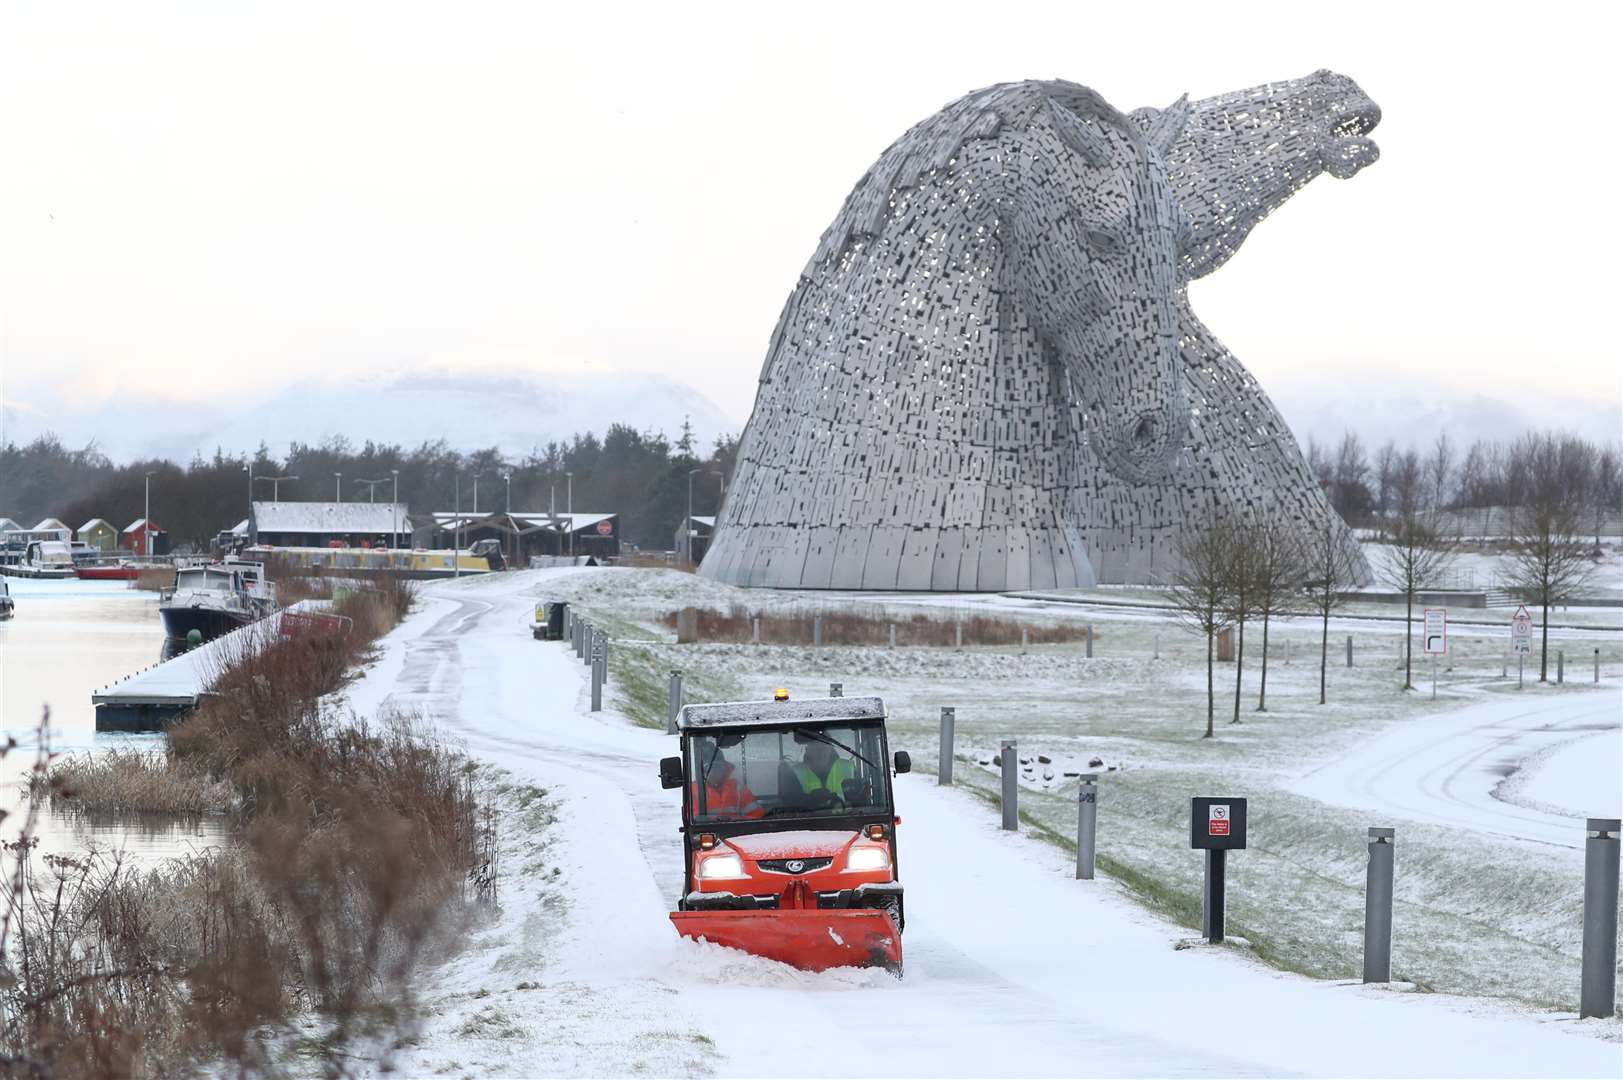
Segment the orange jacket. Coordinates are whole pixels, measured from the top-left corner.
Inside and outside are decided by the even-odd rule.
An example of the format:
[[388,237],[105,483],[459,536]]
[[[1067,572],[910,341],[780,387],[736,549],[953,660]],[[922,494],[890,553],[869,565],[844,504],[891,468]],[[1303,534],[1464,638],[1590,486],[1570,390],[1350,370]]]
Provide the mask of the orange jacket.
[[[706,816],[729,816],[753,819],[764,817],[765,812],[749,788],[739,783],[730,767],[721,776],[719,785],[717,776],[712,774],[706,780],[704,810]],[[698,786],[697,782],[692,786],[691,799],[695,814],[699,812],[700,804]]]

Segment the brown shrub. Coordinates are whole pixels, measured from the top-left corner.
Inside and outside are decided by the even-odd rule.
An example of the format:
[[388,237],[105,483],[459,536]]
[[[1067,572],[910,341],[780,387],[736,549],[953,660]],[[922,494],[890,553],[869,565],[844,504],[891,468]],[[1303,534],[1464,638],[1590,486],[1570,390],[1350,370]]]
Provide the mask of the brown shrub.
[[129,580],[129,588],[157,592],[173,586],[176,580],[176,569],[168,566],[144,566],[139,569],[136,577]]
[[[1021,644],[1023,627],[1033,645],[1083,641],[1089,632],[1084,624],[1064,622],[1041,623],[977,614],[946,618],[917,613],[905,618],[884,613],[843,610],[804,610],[787,613],[753,613],[739,604],[724,612],[704,608],[698,611],[698,633],[700,640],[722,643],[746,643],[752,640],[752,616],[760,618],[760,639],[763,644],[810,645],[814,642],[814,617],[822,614],[824,645],[888,645],[890,626],[896,626],[898,646],[951,646],[957,642],[957,626],[962,625],[964,645],[1004,646]],[[674,630],[677,620],[677,611],[662,616],[661,623]]]

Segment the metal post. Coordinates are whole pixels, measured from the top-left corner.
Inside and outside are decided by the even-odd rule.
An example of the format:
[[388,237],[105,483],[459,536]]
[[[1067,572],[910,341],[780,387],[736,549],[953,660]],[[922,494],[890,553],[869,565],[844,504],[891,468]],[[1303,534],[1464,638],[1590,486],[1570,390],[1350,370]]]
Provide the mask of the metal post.
[[[891,623],[888,627],[889,643],[889,648],[894,649],[896,646],[896,640],[897,636],[895,623]],[[1598,649],[1597,651],[1597,673],[1598,671]]]
[[839,682],[831,682],[829,686],[829,694],[830,698],[839,698],[843,696],[843,684]]
[[600,661],[594,658],[591,663],[591,712],[601,711],[603,681]]
[[1153,636],[1154,659],[1159,659],[1159,634],[1157,631]]
[[1594,682],[1598,684],[1600,677],[1600,651],[1597,647],[1594,651]]
[[600,636],[599,651],[598,655],[601,668],[601,678],[603,682],[607,682],[609,666],[609,636],[605,630]]
[[1094,879],[1096,844],[1097,797],[1097,774],[1083,774],[1080,779],[1076,878],[1081,881]]
[[1018,763],[1016,741],[1006,740],[1001,743],[1002,787],[1001,791],[1002,821],[1002,829],[1009,831],[1018,831]]
[[667,734],[674,734],[677,730],[677,717],[682,705],[683,696],[682,681],[682,675],[680,671],[672,670],[669,675],[667,718]]
[[1620,839],[1623,820],[1590,818],[1586,823],[1583,946],[1580,1018],[1611,1018],[1615,1011]]
[[1029,645],[1029,631],[1027,627],[1022,626],[1021,631],[1021,653],[1025,654]]
[[940,742],[938,772],[938,784],[946,786],[952,784],[954,745],[955,709],[951,707],[942,707],[940,719]]
[[1368,831],[1368,857],[1362,979],[1364,983],[1390,983],[1394,863],[1394,828],[1370,827]]
[[823,618],[821,614],[814,615],[813,638],[814,647],[820,648],[823,644]]
[[753,616],[751,620],[752,626],[752,634],[751,643],[756,645],[760,644],[761,638],[761,624],[759,616]]
[[1203,933],[1212,944],[1220,944],[1224,939],[1225,905],[1225,863],[1226,851],[1222,849],[1207,849],[1206,856],[1203,902]]
[[1564,650],[1558,650],[1557,656],[1558,660],[1557,669],[1557,684],[1564,684]]
[[1346,641],[1346,668],[1353,668],[1353,639],[1352,635],[1348,635]]
[[1523,689],[1524,683],[1524,661],[1523,654],[1518,653],[1518,690]]
[[590,665],[594,662],[593,650],[597,635],[601,632],[592,624],[588,623],[583,641],[583,663]]
[[961,651],[963,646],[963,628],[961,622],[955,624],[955,648]]
[[1086,646],[1085,657],[1091,659],[1094,654],[1094,634],[1092,624],[1087,624],[1086,629]]
[[1431,697],[1435,701],[1437,686],[1437,676],[1438,662],[1435,654],[1433,654],[1431,666],[1432,670],[1432,678]]

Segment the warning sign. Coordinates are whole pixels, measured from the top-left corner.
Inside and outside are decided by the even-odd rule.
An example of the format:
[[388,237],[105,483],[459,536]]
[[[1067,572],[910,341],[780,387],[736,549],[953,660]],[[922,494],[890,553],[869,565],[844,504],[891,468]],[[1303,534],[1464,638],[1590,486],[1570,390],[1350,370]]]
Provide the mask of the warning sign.
[[1230,834],[1230,818],[1228,804],[1213,804],[1209,806],[1208,835],[1213,836],[1226,836]]
[[1512,621],[1512,639],[1513,651],[1520,655],[1529,655],[1532,650],[1532,621],[1527,609],[1524,605],[1519,607]]

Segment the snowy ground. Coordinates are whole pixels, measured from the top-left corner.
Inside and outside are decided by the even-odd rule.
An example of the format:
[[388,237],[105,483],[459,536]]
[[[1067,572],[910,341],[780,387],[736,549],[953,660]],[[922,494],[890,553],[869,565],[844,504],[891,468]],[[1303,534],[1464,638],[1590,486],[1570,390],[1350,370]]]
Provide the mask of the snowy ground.
[[[385,641],[383,656],[347,692],[358,712],[394,707],[426,717],[507,775],[502,911],[461,956],[431,975],[424,992],[425,1028],[390,1064],[407,1075],[1170,1075],[1619,1076],[1619,1025],[1494,1003],[1313,980],[1267,968],[1242,948],[1186,947],[1188,932],[1139,906],[1120,881],[1075,882],[1065,853],[1035,837],[1005,835],[974,791],[940,789],[927,774],[902,777],[898,785],[902,863],[910,903],[904,980],[869,971],[811,975],[675,937],[666,918],[681,884],[676,795],[659,789],[655,764],[672,742],[611,712],[587,713],[585,670],[563,645],[533,642],[527,626],[535,595],[594,589],[613,576],[565,570],[502,575],[430,586],[415,614]],[[641,582],[643,599],[678,586],[651,574]],[[795,673],[804,690],[827,673],[820,669]],[[774,650],[781,664],[808,650]]]
[[[1400,824],[1399,931],[1394,968],[1404,978],[1441,991],[1498,996],[1548,1008],[1576,1008],[1581,918],[1581,855],[1570,849],[1510,842],[1474,830],[1405,820],[1302,796],[1293,789],[1303,773],[1388,733],[1470,705],[1553,700],[1623,712],[1623,632],[1598,628],[1552,632],[1552,648],[1601,652],[1604,681],[1595,687],[1590,664],[1568,666],[1572,682],[1560,689],[1535,683],[1518,693],[1500,629],[1457,627],[1431,699],[1428,666],[1416,656],[1417,693],[1401,693],[1401,623],[1345,620],[1332,626],[1327,706],[1318,705],[1318,627],[1295,619],[1271,626],[1267,713],[1257,712],[1259,633],[1248,632],[1240,724],[1232,724],[1234,664],[1218,664],[1217,738],[1201,740],[1205,716],[1204,645],[1163,612],[1116,608],[1087,609],[993,596],[850,596],[737,590],[675,572],[613,570],[535,587],[539,594],[572,599],[593,618],[612,623],[621,687],[655,678],[676,667],[702,695],[766,697],[776,685],[820,695],[836,680],[850,693],[881,692],[892,712],[893,743],[912,752],[917,768],[935,770],[939,708],[956,708],[960,783],[995,799],[996,773],[988,765],[1001,739],[1014,737],[1031,768],[1023,773],[1023,815],[1064,843],[1075,834],[1075,771],[1102,772],[1100,857],[1148,902],[1188,926],[1199,922],[1200,861],[1187,848],[1188,797],[1205,791],[1251,798],[1253,847],[1231,865],[1230,913],[1261,953],[1283,968],[1326,978],[1356,977],[1360,969],[1366,828]],[[937,648],[814,648],[660,644],[656,618],[686,602],[713,607],[867,607],[908,617],[918,611],[994,613],[1028,620],[1039,643],[1043,626],[1058,619],[1092,622],[1097,634],[1092,660],[1079,645]],[[1355,667],[1345,667],[1346,636],[1353,636]]]

